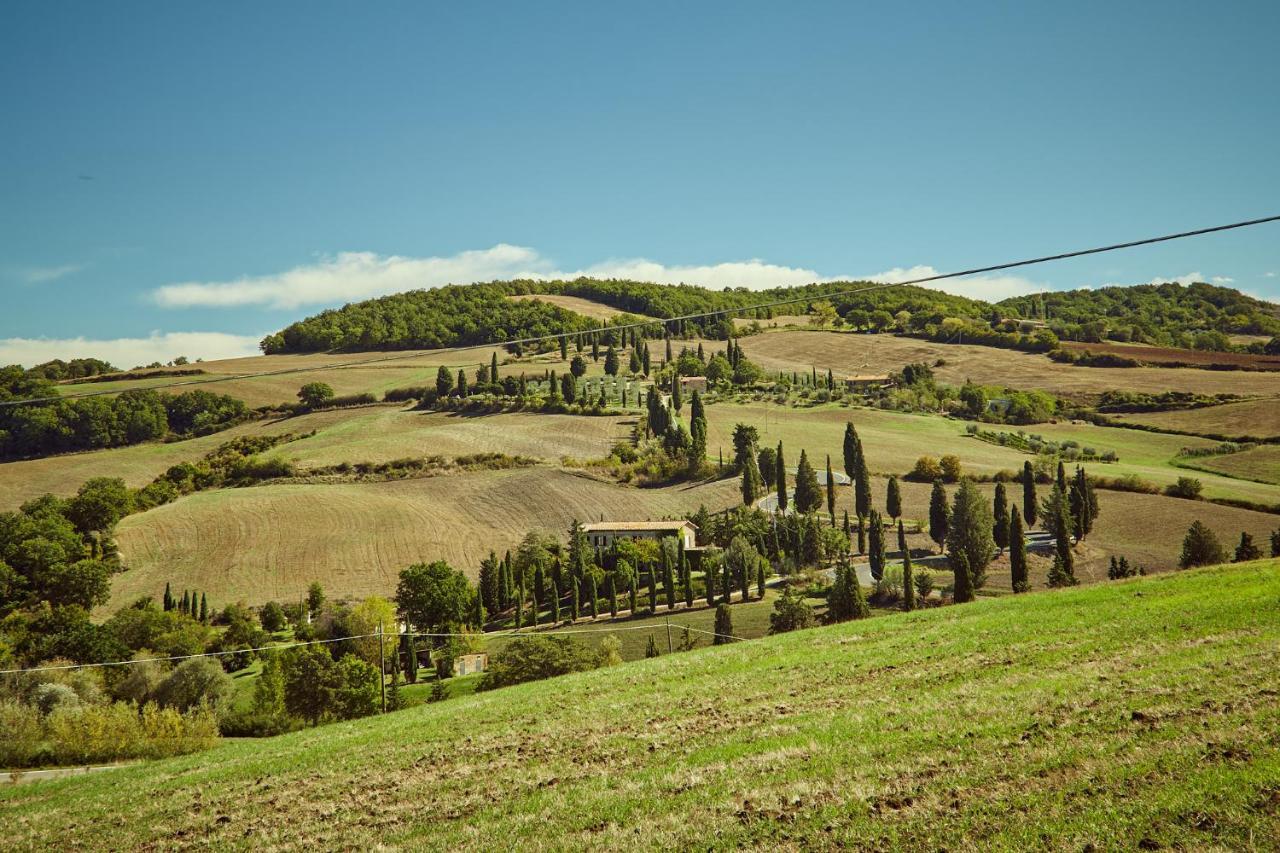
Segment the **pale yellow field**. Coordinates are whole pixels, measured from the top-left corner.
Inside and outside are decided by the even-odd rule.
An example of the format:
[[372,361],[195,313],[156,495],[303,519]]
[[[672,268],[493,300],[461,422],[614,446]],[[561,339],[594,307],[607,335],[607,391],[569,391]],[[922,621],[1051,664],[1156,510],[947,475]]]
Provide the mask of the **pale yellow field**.
[[126,571],[113,579],[111,609],[144,595],[161,595],[165,582],[209,592],[211,606],[242,599],[251,604],[299,598],[312,580],[319,580],[332,598],[393,594],[399,570],[415,562],[444,559],[475,578],[480,559],[490,551],[513,548],[530,529],[563,536],[571,520],[660,518],[693,511],[702,503],[713,509],[729,505],[737,494],[736,481],[660,489],[625,488],[562,470],[533,468],[364,484],[266,486],[199,493],[121,522],[118,539]]
[[821,371],[831,368],[837,375],[891,373],[912,362],[932,363],[941,357],[946,363],[934,371],[941,382],[958,385],[968,379],[981,384],[1003,385],[1023,389],[1041,389],[1065,396],[1096,394],[1113,388],[1155,393],[1171,390],[1193,392],[1280,395],[1280,372],[1254,372],[1159,368],[1114,368],[1080,367],[1053,362],[1044,355],[961,344],[940,344],[885,334],[875,335],[798,330],[773,332],[743,338],[740,342],[746,355],[767,371],[809,371],[813,365]]
[[601,417],[515,413],[476,416],[416,411],[402,408],[374,407],[350,410],[345,418],[337,418],[320,427],[316,435],[277,447],[267,455],[294,460],[302,469],[345,462],[383,462],[410,456],[440,455],[450,457],[489,452],[499,452],[557,462],[565,455],[581,459],[606,456],[614,443],[629,438],[634,417]]
[[1164,429],[1228,436],[1244,436],[1269,437],[1280,435],[1280,398],[1265,398],[1261,399],[1188,410],[1112,415],[1113,419],[1123,423],[1137,423]]
[[[510,299],[518,301],[533,300],[558,306],[590,318],[600,320],[610,320],[622,313],[626,313],[606,304],[574,296],[559,294],[522,294],[508,297]],[[642,317],[647,315],[632,315]]]

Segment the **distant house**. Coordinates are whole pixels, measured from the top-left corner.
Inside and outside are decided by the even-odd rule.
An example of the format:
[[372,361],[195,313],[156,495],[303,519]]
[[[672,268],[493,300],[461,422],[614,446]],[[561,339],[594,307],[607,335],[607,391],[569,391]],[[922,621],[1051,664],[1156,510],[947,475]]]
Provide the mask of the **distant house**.
[[454,672],[455,676],[460,676],[487,671],[488,657],[487,653],[473,653],[458,656],[454,662]]
[[686,551],[697,549],[696,539],[697,527],[685,519],[672,521],[622,521],[612,522],[604,521],[584,524],[583,529],[590,544],[598,549],[610,548],[617,539],[662,539],[668,537],[676,537],[683,540]]
[[857,375],[844,377],[842,380],[847,390],[858,392],[863,392],[887,386],[891,383],[888,375]]
[[707,390],[707,379],[703,376],[687,376],[680,379],[682,390],[686,395],[696,391],[704,394]]

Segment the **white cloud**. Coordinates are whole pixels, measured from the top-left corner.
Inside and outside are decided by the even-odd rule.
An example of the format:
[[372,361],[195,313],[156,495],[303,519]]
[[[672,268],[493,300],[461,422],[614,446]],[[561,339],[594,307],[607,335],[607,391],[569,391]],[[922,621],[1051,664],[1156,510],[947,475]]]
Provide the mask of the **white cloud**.
[[[740,287],[755,289],[859,278],[882,282],[897,282],[939,274],[932,266],[899,267],[870,276],[825,276],[813,269],[775,264],[758,259],[698,265],[670,265],[643,258],[610,259],[575,270],[562,270],[532,248],[501,244],[491,248],[442,257],[381,256],[370,252],[346,252],[276,274],[244,277],[230,281],[188,282],[165,285],[152,293],[158,304],[174,308],[261,305],[285,310],[313,304],[337,304],[415,289],[511,278],[570,279],[582,276],[631,279],[661,283],[689,283],[713,288]],[[991,300],[1048,289],[1047,285],[1016,276],[980,276],[936,282],[929,285],[956,294]]]
[[217,332],[154,332],[144,338],[124,338],[97,340],[82,337],[69,339],[48,339],[14,338],[0,339],[0,365],[17,363],[28,367],[54,358],[68,359],[80,357],[93,357],[103,359],[123,369],[154,362],[168,362],[178,356],[186,356],[190,359],[203,358],[207,360],[257,355],[260,336],[248,336]]
[[1263,274],[1265,278],[1273,278],[1277,277],[1277,273],[1273,271],[1269,271]]
[[[1019,276],[977,275],[968,277],[929,282],[922,285],[956,295],[993,302],[1014,296],[1031,294],[1052,289],[1048,284],[1035,282]],[[918,265],[907,268],[897,267],[865,278],[872,281],[886,283],[901,283],[937,275],[941,272],[932,266]]]
[[1221,276],[1214,276],[1212,279],[1212,283],[1222,285],[1233,283],[1235,279],[1231,277]]
[[185,282],[162,286],[152,294],[158,303],[167,307],[226,307],[256,305],[289,309],[308,304],[349,302],[414,289],[435,287],[450,283],[461,284],[534,274],[547,265],[534,250],[500,243],[487,250],[467,251],[448,257],[413,258],[398,256],[382,256],[368,252],[346,252],[278,274],[246,277],[224,282]]
[[18,278],[24,283],[30,285],[48,283],[52,282],[80,271],[85,268],[83,264],[67,264],[53,267],[30,267],[17,270]]

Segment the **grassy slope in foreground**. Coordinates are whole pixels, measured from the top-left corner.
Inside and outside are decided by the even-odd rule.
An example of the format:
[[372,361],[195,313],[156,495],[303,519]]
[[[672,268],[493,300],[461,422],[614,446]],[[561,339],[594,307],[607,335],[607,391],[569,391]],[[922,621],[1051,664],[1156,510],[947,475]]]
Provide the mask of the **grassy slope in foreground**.
[[1280,720],[1280,562],[1272,560],[919,612],[664,657],[263,741],[229,743],[204,754],[0,792],[0,821],[12,846],[369,846],[373,842],[429,848],[560,847],[850,846],[885,848],[986,847],[1080,849],[1086,844],[1131,849],[1142,839],[1198,847],[1254,847],[1280,835],[1280,753],[1274,735]]

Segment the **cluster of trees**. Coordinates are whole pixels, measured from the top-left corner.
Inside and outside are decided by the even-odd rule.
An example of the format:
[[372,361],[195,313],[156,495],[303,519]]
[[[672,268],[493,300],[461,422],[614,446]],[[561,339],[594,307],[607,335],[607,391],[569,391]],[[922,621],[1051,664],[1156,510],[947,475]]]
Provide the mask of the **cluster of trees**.
[[[1181,569],[1227,562],[1228,553],[1221,543],[1214,531],[1198,519],[1189,528],[1184,538],[1179,564]],[[1262,548],[1255,543],[1253,536],[1249,532],[1243,531],[1231,557],[1233,563],[1259,559],[1263,556]],[[1270,557],[1280,557],[1280,527],[1271,532],[1269,539]]]
[[1058,336],[1065,339],[1092,342],[1107,340],[1143,342],[1166,346],[1194,347],[1208,349],[1229,349],[1228,334],[1280,335],[1280,309],[1274,304],[1248,296],[1234,289],[1204,283],[1166,284],[1050,292],[1008,299],[996,304],[1013,316],[1045,320]]
[[[993,423],[1030,424],[1049,421],[1060,412],[1063,402],[1043,391],[1024,391],[1010,387],[984,386],[969,382],[958,388],[941,384],[936,381],[932,366],[924,363],[911,363],[892,375],[892,386],[878,393],[877,405],[881,408],[902,411],[946,412],[955,416]],[[1001,401],[997,406],[988,405],[993,400]]]
[[29,376],[56,382],[75,379],[82,379],[121,371],[108,362],[94,358],[74,358],[68,361],[54,359],[34,366],[26,371]]
[[[28,458],[60,453],[121,446],[169,438],[208,434],[223,429],[248,417],[250,412],[241,400],[200,390],[173,395],[147,390],[131,390],[112,397],[91,397],[17,406],[0,407],[0,459]],[[31,376],[16,365],[0,369],[0,401],[56,396],[56,388],[47,380]]]

